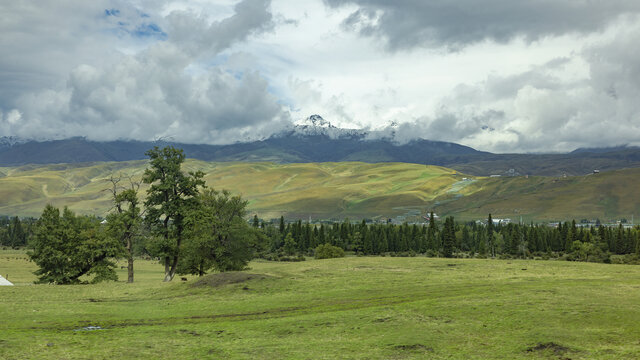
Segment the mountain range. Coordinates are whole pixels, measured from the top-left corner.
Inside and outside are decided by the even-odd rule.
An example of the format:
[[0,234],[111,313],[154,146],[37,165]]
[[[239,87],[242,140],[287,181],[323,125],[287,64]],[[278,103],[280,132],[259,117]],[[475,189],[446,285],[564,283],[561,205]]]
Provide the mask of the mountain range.
[[358,161],[370,163],[397,162],[444,166],[464,173],[478,176],[501,175],[535,175],[548,176],[581,175],[592,173],[595,169],[603,171],[640,166],[640,148],[623,146],[600,149],[579,149],[570,153],[558,154],[496,154],[480,151],[456,143],[418,139],[403,143],[397,140],[392,126],[383,131],[368,131],[338,128],[318,115],[312,115],[303,122],[281,132],[264,139],[224,145],[186,144],[167,141],[130,141],[124,140],[100,142],[77,137],[68,139],[39,141],[22,139],[14,137],[0,137],[0,166],[15,166],[29,164],[75,163],[105,161],[125,161],[146,159],[145,152],[152,147],[170,145],[183,148],[187,157],[207,161],[237,161],[250,162],[267,161],[279,163],[300,163]]

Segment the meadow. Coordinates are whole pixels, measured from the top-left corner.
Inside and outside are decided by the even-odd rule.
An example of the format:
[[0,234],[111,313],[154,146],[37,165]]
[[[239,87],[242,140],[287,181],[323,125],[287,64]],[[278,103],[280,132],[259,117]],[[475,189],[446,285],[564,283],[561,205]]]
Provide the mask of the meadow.
[[[253,261],[245,272],[216,274],[204,278],[188,277],[188,281],[162,282],[162,267],[153,261],[137,260],[136,265],[136,283],[126,284],[125,270],[119,269],[120,281],[90,285],[61,286],[51,285],[32,285],[35,267],[21,250],[0,250],[0,272],[17,286],[0,288],[0,359],[112,359],[166,358],[297,359],[537,359],[633,359],[640,358],[640,267],[556,261],[368,257],[351,257],[293,263]],[[88,326],[99,326],[101,330],[87,330]]]
[[[459,221],[485,219],[490,212],[495,217],[534,222],[598,218],[605,222],[640,214],[640,192],[635,191],[640,168],[610,171],[594,175],[567,177],[503,177],[497,178],[473,177],[442,167],[403,163],[368,163],[356,162],[281,164],[269,162],[210,162],[187,159],[183,169],[190,171],[200,170],[204,171],[207,185],[216,189],[226,189],[249,200],[248,211],[266,220],[284,216],[289,219],[356,219],[369,218],[382,219],[412,212],[424,213],[432,210],[441,215],[454,215]],[[129,176],[138,182],[147,165],[145,161],[73,164],[33,165],[0,168],[0,215],[39,216],[47,203],[60,207],[67,206],[77,213],[106,216],[112,205],[108,189],[110,176]],[[140,188],[140,196],[145,197],[145,185]]]
[[[290,218],[327,218],[335,216],[367,217],[406,212],[395,207],[422,206],[427,202],[447,193],[452,185],[460,181],[463,176],[450,169],[434,166],[399,163],[385,163],[371,164],[354,162],[286,164],[268,163],[242,163],[232,162],[220,163],[189,160],[182,166],[185,171],[204,171],[207,185],[216,189],[226,189],[249,200],[249,209],[264,219],[277,218],[284,214]],[[66,206],[78,213],[105,216],[112,205],[108,189],[110,176],[130,177],[135,181],[139,181],[147,165],[146,161],[43,165],[30,165],[8,168],[0,168],[0,215],[39,216],[47,203],[60,207]],[[146,186],[142,185],[139,196],[144,197]]]

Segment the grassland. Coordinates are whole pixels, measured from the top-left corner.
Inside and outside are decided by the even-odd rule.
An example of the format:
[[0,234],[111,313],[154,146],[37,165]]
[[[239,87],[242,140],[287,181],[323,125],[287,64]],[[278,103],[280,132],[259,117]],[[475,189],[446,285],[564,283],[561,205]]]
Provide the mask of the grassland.
[[[451,185],[459,181],[462,177],[453,170],[435,166],[398,163],[367,164],[354,162],[334,163],[279,164],[273,163],[216,163],[190,160],[185,163],[185,170],[203,170],[206,174],[205,179],[208,186],[218,189],[227,189],[249,200],[249,209],[264,218],[278,217],[283,214],[289,217],[320,218],[351,216],[356,217],[387,215],[404,212],[393,208],[409,206],[419,206],[447,192]],[[47,202],[59,207],[66,206],[80,213],[105,215],[111,205],[107,190],[109,176],[122,174],[138,181],[147,165],[145,161],[131,162],[94,163],[88,164],[32,165],[13,168],[0,168],[0,172],[6,175],[0,178],[0,214],[38,216]],[[146,188],[142,187],[141,196]]]
[[[374,164],[355,162],[290,164],[233,162],[218,163],[188,160],[185,165],[186,170],[203,170],[208,186],[218,189],[227,189],[249,200],[249,210],[265,219],[276,218],[283,214],[290,219],[360,218],[391,217],[404,214],[411,210],[427,211],[434,210],[441,215],[453,215],[463,220],[485,218],[489,212],[496,217],[507,217],[529,221],[588,219],[599,218],[604,221],[640,214],[640,193],[635,189],[640,173],[639,168],[611,171],[593,175],[562,178],[554,177],[528,177],[474,178],[443,167],[401,163],[380,163]],[[67,206],[79,213],[105,216],[111,205],[107,189],[109,176],[127,175],[138,181],[147,165],[144,161],[78,164],[34,165],[0,169],[0,214],[28,216],[38,216],[47,202],[59,207]],[[462,181],[464,176],[472,181]],[[141,187],[141,196],[146,188]]]
[[[137,261],[135,284],[119,282],[72,286],[32,285],[34,265],[20,251],[0,251],[0,272],[16,283],[15,287],[0,287],[0,358],[7,359],[137,359],[141,358],[320,359],[535,359],[635,359],[640,357],[640,267],[553,261],[509,261],[456,259],[356,257],[295,263],[253,262],[245,273],[260,275],[246,282],[225,284],[225,280],[239,277],[224,275],[209,279],[213,285],[195,286],[195,277],[186,282],[162,283],[162,267],[150,261]],[[100,326],[102,330],[81,330],[88,326]]]
[[434,207],[438,212],[455,214],[458,219],[475,219],[484,217],[489,213],[502,217],[510,217],[515,220],[522,217],[525,222],[542,220],[599,219],[603,221],[624,218],[631,220],[632,214],[640,214],[640,193],[637,188],[638,178],[640,178],[640,169],[634,168],[584,176],[566,177],[541,177],[485,178],[470,185],[465,189],[467,196],[447,199],[439,198],[440,203]]

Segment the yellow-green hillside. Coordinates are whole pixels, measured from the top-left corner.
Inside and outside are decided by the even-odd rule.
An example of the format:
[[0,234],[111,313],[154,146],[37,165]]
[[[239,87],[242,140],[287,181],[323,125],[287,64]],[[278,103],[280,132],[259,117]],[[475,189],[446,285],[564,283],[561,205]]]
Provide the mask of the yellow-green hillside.
[[[188,160],[185,165],[185,170],[203,170],[206,174],[205,179],[209,187],[228,190],[241,194],[250,201],[249,209],[264,218],[278,217],[282,214],[291,217],[308,217],[321,218],[350,216],[354,217],[403,214],[410,207],[424,207],[427,202],[444,195],[463,178],[453,170],[440,167],[401,163],[383,163],[373,164],[353,162],[289,164],[261,163],[216,163]],[[46,203],[51,203],[56,206],[68,206],[79,213],[106,214],[110,207],[109,193],[105,191],[109,186],[108,177],[126,175],[138,181],[147,165],[146,161],[80,164],[33,165],[12,168],[1,168],[0,187],[0,214],[38,216]],[[143,185],[141,195],[146,189]]]
[[[227,189],[249,200],[249,210],[265,219],[280,217],[325,219],[330,218],[392,217],[418,211],[434,210],[441,215],[454,215],[459,219],[472,219],[485,218],[488,213],[501,217],[522,218],[526,221],[579,219],[583,218],[609,220],[640,214],[640,193],[636,186],[640,173],[640,169],[627,169],[586,176],[561,178],[545,177],[529,177],[473,178],[442,167],[402,163],[365,163],[355,162],[291,164],[231,162],[218,163],[189,160],[184,165],[185,170],[203,170],[208,187]],[[80,164],[32,165],[0,169],[0,214],[38,216],[47,202],[59,207],[67,206],[78,212],[104,216],[110,208],[108,177],[126,175],[138,182],[147,165],[146,161]],[[146,187],[142,186],[140,193],[144,197]]]
[[631,168],[584,176],[568,177],[541,177],[485,178],[470,185],[466,189],[468,196],[446,199],[438,199],[440,203],[433,207],[439,212],[456,214],[461,218],[471,219],[485,217],[490,213],[502,217],[510,217],[515,220],[521,217],[526,221],[533,220],[545,220],[594,219],[599,218],[604,221],[623,218],[631,219],[632,215],[640,215],[640,192],[637,187],[640,176],[640,168]]

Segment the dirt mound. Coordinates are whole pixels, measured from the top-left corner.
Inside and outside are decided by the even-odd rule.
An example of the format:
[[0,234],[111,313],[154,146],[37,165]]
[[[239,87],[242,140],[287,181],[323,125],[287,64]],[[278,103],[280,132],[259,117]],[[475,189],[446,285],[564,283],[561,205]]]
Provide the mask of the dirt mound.
[[191,286],[194,287],[203,287],[201,286],[218,287],[223,286],[229,284],[241,283],[247,281],[255,279],[265,279],[271,276],[260,274],[253,274],[241,272],[224,272],[222,273],[218,273],[206,275],[196,280]]
[[564,346],[557,344],[553,342],[549,342],[547,343],[539,343],[535,346],[534,346],[527,348],[527,352],[542,351],[550,350],[551,351],[557,355],[561,355],[565,353],[570,350],[570,349]]
[[411,351],[416,351],[433,352],[434,350],[433,348],[426,346],[422,344],[413,344],[409,345],[400,345],[394,346],[394,349],[398,350]]

